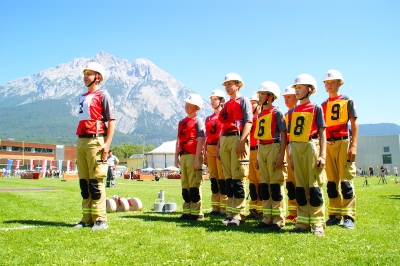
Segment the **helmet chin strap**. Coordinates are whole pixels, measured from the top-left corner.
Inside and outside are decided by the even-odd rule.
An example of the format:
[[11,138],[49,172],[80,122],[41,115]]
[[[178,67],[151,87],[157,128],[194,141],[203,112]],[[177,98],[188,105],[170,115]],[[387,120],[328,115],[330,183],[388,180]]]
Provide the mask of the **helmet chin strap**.
[[308,98],[311,92],[308,92],[307,95],[300,99],[298,100],[304,100],[302,99]]
[[254,115],[259,107],[258,103],[257,105],[254,109],[253,114]]
[[223,97],[220,97],[220,101],[219,105],[215,108],[212,109],[217,110],[218,108],[224,106],[221,104],[222,98]]
[[89,87],[95,82],[97,81],[95,80],[93,81],[89,84],[86,86]]
[[306,98],[308,98],[309,93],[307,93],[307,95],[300,99],[299,98],[300,101]]
[[99,81],[98,76],[100,74],[96,73],[95,78],[89,85],[86,86],[88,87],[92,86],[96,81]]

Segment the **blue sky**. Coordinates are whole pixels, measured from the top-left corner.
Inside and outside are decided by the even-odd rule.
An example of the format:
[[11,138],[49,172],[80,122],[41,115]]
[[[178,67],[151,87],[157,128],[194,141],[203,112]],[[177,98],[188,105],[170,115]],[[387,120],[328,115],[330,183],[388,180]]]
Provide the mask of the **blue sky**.
[[[346,83],[340,88],[341,92],[355,98],[359,124],[376,123],[400,123],[398,107],[400,60],[400,1],[338,0],[330,1],[318,0],[298,1],[278,0],[274,1],[196,0],[187,1],[160,0],[126,1],[118,0],[108,1],[46,0],[25,1],[17,0],[3,0],[0,4],[0,84],[33,74],[79,57],[92,57],[101,51],[132,61],[138,58],[146,58],[207,99],[213,89],[224,89],[220,86],[226,73],[235,72],[241,75],[245,83],[242,94],[250,97],[262,82],[269,80],[277,83],[282,91],[288,85],[292,84],[297,74],[306,73],[313,75],[318,81],[318,93],[310,98],[319,104],[328,97],[322,82],[325,72],[333,68],[342,72]],[[286,111],[283,101],[279,100],[277,105]]]

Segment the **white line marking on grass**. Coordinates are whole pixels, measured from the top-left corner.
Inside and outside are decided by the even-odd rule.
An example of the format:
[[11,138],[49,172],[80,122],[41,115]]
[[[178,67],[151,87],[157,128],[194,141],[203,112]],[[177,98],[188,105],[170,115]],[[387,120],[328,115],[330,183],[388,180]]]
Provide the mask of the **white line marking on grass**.
[[45,227],[42,225],[37,225],[33,226],[23,226],[19,227],[7,228],[0,228],[0,230],[5,231],[13,230],[26,229],[38,227]]

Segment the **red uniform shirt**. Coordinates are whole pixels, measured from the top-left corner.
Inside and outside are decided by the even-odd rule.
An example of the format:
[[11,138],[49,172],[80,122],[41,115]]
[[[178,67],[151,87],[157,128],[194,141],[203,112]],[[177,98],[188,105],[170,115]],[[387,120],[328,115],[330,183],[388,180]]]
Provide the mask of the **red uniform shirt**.
[[210,116],[206,118],[205,123],[206,133],[206,144],[209,145],[217,145],[218,139],[219,141],[222,125],[222,124],[218,119],[218,114],[215,114],[215,113]]
[[250,147],[254,147],[258,145],[258,140],[254,137],[255,127],[256,129],[257,116],[254,116],[253,119],[253,121],[250,133]]
[[113,104],[111,98],[106,90],[100,89],[95,91],[86,93],[80,96],[79,103],[79,110],[78,115],[79,121],[78,126],[76,132],[77,135],[94,134],[104,134],[108,131],[105,122],[111,120],[115,120]]
[[310,138],[318,136],[319,132],[319,128],[326,128],[321,106],[308,102],[304,104],[300,104],[288,112],[289,122],[289,129],[291,141],[308,142]]
[[286,125],[285,120],[281,111],[277,107],[273,107],[262,111],[258,116],[257,121],[257,125],[254,133],[254,137],[258,139],[260,144],[268,144],[276,142],[280,142],[280,133],[286,131]]
[[327,139],[341,137],[345,137],[349,136],[349,131],[348,122],[349,118],[358,118],[354,106],[354,101],[350,97],[343,95],[339,95],[339,96],[328,99],[322,103],[322,106],[327,128],[326,129],[326,133]]
[[220,113],[218,119],[223,125],[221,134],[224,134],[238,132],[243,130],[244,124],[249,122],[252,123],[253,118],[251,102],[247,98],[242,96],[237,98],[231,99],[224,104],[223,108]]
[[178,137],[177,135],[178,143],[179,153],[187,152],[191,154],[196,154],[197,142],[197,137],[204,137],[204,124],[202,119],[197,116],[191,118],[187,117],[181,120],[178,125]]

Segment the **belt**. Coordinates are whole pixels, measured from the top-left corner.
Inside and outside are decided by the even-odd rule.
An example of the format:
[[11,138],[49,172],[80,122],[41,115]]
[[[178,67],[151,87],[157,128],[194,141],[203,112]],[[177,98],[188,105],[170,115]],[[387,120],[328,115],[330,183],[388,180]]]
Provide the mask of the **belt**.
[[181,155],[187,155],[192,153],[190,153],[185,151],[180,154]]
[[77,137],[82,138],[92,138],[101,137],[105,137],[108,135],[102,134],[86,134],[84,135],[80,135]]
[[318,139],[318,135],[314,136],[310,136],[309,139],[309,140],[314,139]]
[[282,141],[279,139],[274,140],[273,142],[261,143],[259,144],[263,145],[266,145],[275,143],[279,143]]
[[229,132],[221,135],[224,136],[234,136],[239,135],[242,133],[240,132]]
[[252,146],[254,147],[250,147],[250,150],[258,150],[258,146]]
[[326,140],[330,142],[333,141],[344,140],[348,139],[348,136],[341,136],[343,137],[337,137],[329,138]]

